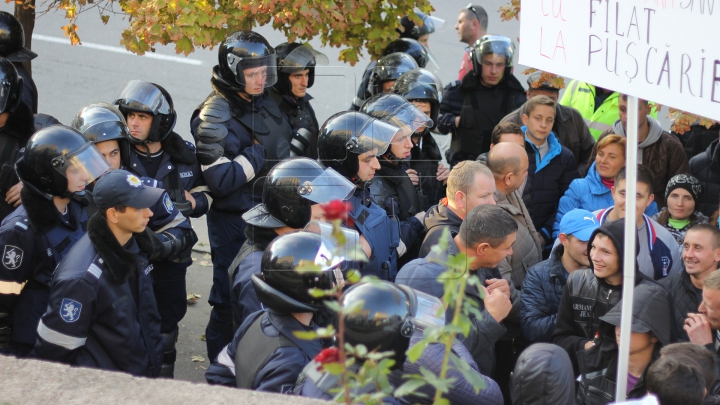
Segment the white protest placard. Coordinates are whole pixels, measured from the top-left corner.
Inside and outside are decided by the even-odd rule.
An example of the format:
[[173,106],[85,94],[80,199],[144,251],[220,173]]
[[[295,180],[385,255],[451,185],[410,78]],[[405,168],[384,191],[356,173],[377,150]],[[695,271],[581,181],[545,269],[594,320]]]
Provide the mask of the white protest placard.
[[519,60],[521,64],[663,104],[720,121],[720,0],[521,0],[520,49]]

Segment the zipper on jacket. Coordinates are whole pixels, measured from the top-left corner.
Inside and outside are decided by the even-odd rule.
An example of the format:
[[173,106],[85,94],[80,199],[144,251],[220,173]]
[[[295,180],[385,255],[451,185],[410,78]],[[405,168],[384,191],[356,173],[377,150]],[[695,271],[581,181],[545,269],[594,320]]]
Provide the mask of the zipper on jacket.
[[606,299],[609,301],[611,295],[613,290],[611,288],[608,293],[608,295]]

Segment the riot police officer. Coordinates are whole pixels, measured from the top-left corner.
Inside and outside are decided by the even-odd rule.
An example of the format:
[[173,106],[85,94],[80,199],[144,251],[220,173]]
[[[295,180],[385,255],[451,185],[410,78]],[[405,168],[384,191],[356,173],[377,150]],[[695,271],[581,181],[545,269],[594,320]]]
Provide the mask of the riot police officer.
[[263,202],[244,214],[243,219],[247,224],[245,231],[247,239],[229,267],[229,275],[232,282],[232,301],[233,321],[236,328],[250,315],[262,309],[261,305],[250,282],[251,276],[260,272],[262,254],[269,244],[280,235],[302,229],[312,220],[324,219],[324,213],[319,205],[336,199],[346,200],[353,192],[356,186],[332,169],[326,169],[316,161],[308,158],[292,158],[279,163],[268,173],[263,190]]
[[[404,53],[410,55],[415,61],[418,67],[422,68],[431,67],[434,69],[439,69],[438,65],[426,47],[416,40],[411,38],[400,38],[390,43],[383,51],[381,59],[393,53]],[[370,81],[376,66],[379,61],[372,61],[365,70],[359,87],[357,93],[350,108],[353,111],[358,111],[366,100],[374,94],[378,94],[380,92],[373,92],[370,86]]]
[[73,194],[82,192],[89,183],[109,169],[109,165],[96,148],[74,129],[58,125],[54,125],[39,131],[29,139],[24,154],[16,164],[17,173],[23,184],[21,206],[5,218],[0,229],[0,245],[3,249],[0,273],[0,350],[22,356],[29,353],[36,341],[38,322],[47,307],[51,279],[56,266],[66,255],[70,249],[86,232],[87,215],[80,204],[71,198]]
[[385,210],[389,216],[404,220],[421,212],[419,200],[425,200],[421,190],[415,186],[406,172],[409,168],[407,162],[410,157],[413,146],[411,137],[418,129],[434,125],[429,117],[399,95],[393,94],[379,94],[372,97],[362,105],[361,112],[391,124],[401,129],[393,138],[387,151],[378,159],[380,163],[380,169],[375,173],[375,177],[370,185],[370,192],[375,202]]
[[[166,90],[157,84],[132,79],[123,88],[114,103],[125,117],[130,133],[127,139],[131,145],[126,169],[139,177],[157,180],[157,187],[165,189],[170,198],[164,198],[166,213],[172,213],[174,204],[185,217],[200,217],[207,212],[209,201],[206,193],[208,189],[205,185],[192,143],[184,141],[173,129],[177,119],[172,98]],[[197,238],[192,229],[187,229],[178,246],[184,245],[182,251],[171,257],[153,260],[153,285],[162,321],[161,330],[165,336],[166,348],[162,376],[172,378],[176,353],[174,343],[177,339],[179,322],[187,311],[186,275],[187,269],[192,263],[190,251]]]
[[442,156],[441,151],[431,132],[437,125],[439,106],[441,97],[442,85],[437,77],[430,72],[422,69],[416,69],[403,74],[393,85],[393,92],[401,96],[428,115],[434,124],[425,126],[414,132],[411,139],[413,144],[410,159],[408,163],[410,170],[407,171],[413,184],[422,190],[422,197],[419,201],[419,209],[424,211],[445,197],[445,183],[451,170],[441,162]]
[[18,76],[22,77],[22,100],[31,110],[33,114],[37,114],[38,108],[38,93],[37,88],[29,73],[21,63],[28,62],[39,56],[34,52],[25,47],[25,35],[23,27],[17,18],[12,14],[4,11],[0,11],[0,56],[12,62],[17,71]]
[[269,94],[282,111],[288,118],[294,134],[290,147],[292,156],[305,156],[317,159],[317,139],[319,127],[314,111],[310,104],[312,97],[307,93],[307,89],[312,87],[315,81],[316,65],[328,65],[328,60],[325,55],[299,43],[283,43],[275,48],[277,60],[278,79]]
[[406,15],[399,19],[401,27],[395,30],[400,33],[401,39],[408,38],[416,40],[428,49],[429,47],[429,35],[440,29],[444,24],[444,20],[434,16],[431,16],[421,12],[416,8],[413,13],[422,20],[423,24],[421,25],[416,24]]
[[35,131],[32,111],[22,100],[23,79],[18,74],[13,64],[6,59],[0,58],[0,81],[8,87],[0,95],[0,166],[0,193],[4,198],[0,199],[0,220],[13,212],[20,203],[20,192],[22,186],[17,177],[13,166],[19,157],[19,151],[23,148],[30,137]]
[[522,105],[526,100],[525,90],[512,73],[513,59],[516,45],[509,38],[495,35],[485,35],[474,44],[471,53],[473,68],[471,74],[466,74],[459,85],[453,84],[447,87],[441,104],[438,128],[439,132],[445,134],[452,132],[452,141],[447,161],[452,165],[464,160],[475,160],[479,155],[488,151],[492,131],[502,118]]
[[408,54],[400,52],[395,52],[382,57],[378,62],[371,74],[368,86],[368,91],[370,96],[390,92],[393,84],[402,74],[408,71],[419,67],[415,60]]
[[389,217],[385,211],[372,200],[368,187],[380,166],[378,158],[386,152],[395,135],[401,131],[396,127],[359,112],[341,112],[330,117],[321,128],[318,144],[319,160],[326,166],[334,169],[356,185],[356,190],[349,200],[352,207],[349,215],[353,220],[353,225],[361,235],[361,240],[369,258],[364,267],[363,274],[393,281],[397,272],[397,260],[416,240],[424,230],[423,225],[417,217],[409,217],[405,222]]
[[88,220],[88,233],[78,241],[55,271],[49,301],[37,328],[38,337],[34,352],[39,358],[82,366],[129,373],[137,376],[156,377],[161,373],[163,338],[160,333],[160,320],[153,296],[151,274],[154,270],[136,239],[143,231],[153,214],[150,209],[164,194],[162,189],[145,186],[139,178],[124,170],[113,170],[99,179],[94,190],[98,211]]
[[240,31],[230,35],[219,45],[219,64],[213,68],[212,92],[193,114],[191,128],[196,141],[198,162],[202,165],[203,175],[214,199],[207,218],[213,265],[213,284],[209,300],[213,308],[206,332],[208,355],[212,359],[232,338],[232,318],[228,267],[245,240],[244,230],[246,225],[240,215],[261,202],[262,180],[272,166],[291,155],[290,144],[293,138],[292,128],[277,105],[266,94],[265,90],[277,82],[275,51],[261,35],[250,31]]
[[[341,271],[345,263],[342,257],[327,258],[326,254],[335,248],[318,234],[302,231],[283,235],[274,240],[264,252],[261,263],[262,273],[253,275],[251,279],[258,298],[267,309],[255,313],[244,321],[235,334],[232,342],[223,349],[208,369],[205,375],[208,382],[241,388],[282,393],[291,392],[301,371],[322,349],[321,340],[302,340],[296,337],[294,332],[313,330],[316,326],[312,321],[313,314],[325,305],[321,302],[327,298],[314,298],[308,292],[309,288],[330,289],[334,286],[342,287],[344,283]],[[295,271],[304,262],[314,263],[321,266],[322,272],[318,274],[302,274]]]
[[[163,331],[166,347],[161,373],[162,377],[172,377],[174,371],[175,347],[178,331],[177,323],[183,318],[186,311],[185,274],[187,262],[192,248],[197,238],[189,220],[182,215],[171,199],[167,192],[163,191],[161,198],[150,207],[154,215],[150,219],[145,231],[135,237],[141,248],[147,252],[148,258],[153,263],[154,293],[163,323]],[[130,134],[123,115],[115,106],[107,103],[93,103],[82,108],[73,120],[72,126],[97,147],[115,171],[131,164]],[[90,215],[98,210],[89,189],[87,210]],[[163,184],[152,178],[139,178],[146,185],[155,187]],[[168,272],[178,272],[177,277],[168,276]]]
[[[345,343],[355,346],[364,345],[368,351],[383,352],[393,352],[391,359],[396,361],[390,370],[402,370],[411,339],[416,332],[420,332],[415,341],[422,339],[422,331],[429,327],[442,327],[445,323],[445,317],[436,315],[442,307],[442,302],[437,298],[405,286],[386,282],[362,283],[352,286],[343,294],[340,302],[343,307],[360,306],[360,310],[344,316],[345,331],[344,336]],[[330,391],[341,386],[341,377],[322,371],[322,364],[313,360],[304,369],[294,393],[305,397],[333,399],[335,394]],[[375,390],[374,385],[358,389],[357,395],[366,390]],[[361,364],[362,359],[358,359],[352,367],[356,373]]]

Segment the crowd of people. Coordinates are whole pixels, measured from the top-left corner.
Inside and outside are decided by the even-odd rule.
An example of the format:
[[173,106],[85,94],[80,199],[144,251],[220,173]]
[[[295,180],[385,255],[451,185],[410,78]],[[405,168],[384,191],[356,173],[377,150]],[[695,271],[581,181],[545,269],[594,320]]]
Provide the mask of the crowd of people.
[[[0,121],[1,201],[0,353],[147,376],[173,378],[179,325],[186,312],[186,274],[197,237],[188,219],[206,216],[213,265],[212,308],[205,335],[211,364],[205,375],[210,384],[330,399],[343,381],[322,369],[326,351],[338,343],[333,339],[300,339],[297,334],[338,323],[338,317],[309,289],[342,290],[341,304],[360,309],[344,316],[344,342],[393,355],[389,383],[396,388],[421,370],[439,375],[446,347],[431,343],[413,363],[405,355],[427,331],[452,321],[454,305],[441,310],[448,257],[465,253],[467,270],[476,281],[467,285],[464,298],[479,309],[469,314],[468,333],[458,335],[451,352],[469,364],[470,370],[450,369],[453,386],[444,397],[452,404],[604,404],[646,397],[663,405],[720,404],[720,219],[720,127],[693,126],[686,134],[668,133],[661,125],[651,102],[639,100],[638,162],[627,162],[627,95],[572,79],[561,99],[559,87],[531,74],[526,90],[512,73],[515,44],[507,36],[487,35],[488,15],[478,4],[461,9],[455,29],[467,46],[457,80],[444,87],[432,70],[428,38],[444,21],[418,12],[422,26],[405,17],[398,24],[399,35],[367,69],[351,107],[319,123],[310,104],[316,66],[329,63],[325,55],[299,42],[272,46],[256,31],[232,32],[220,45],[209,94],[190,117],[193,143],[172,131],[178,118],[169,92],[157,84],[132,79],[112,100],[84,105],[68,127],[37,110],[37,90],[21,63],[37,56],[25,48],[22,26],[10,13],[0,13]],[[630,351],[626,395],[615,398],[624,272],[635,272]],[[627,164],[637,165],[636,240],[625,241]],[[326,211],[337,199],[348,204],[341,239],[333,238]],[[409,394],[382,400],[388,403],[430,403],[435,390],[428,384]],[[633,242],[638,257],[632,269],[623,268],[624,251]],[[450,148],[444,157],[433,133],[451,135]],[[350,285],[349,271],[381,280]],[[467,371],[484,381],[485,388],[476,393]],[[310,262],[320,270],[314,275],[296,271]],[[365,258],[336,253],[357,251]]]

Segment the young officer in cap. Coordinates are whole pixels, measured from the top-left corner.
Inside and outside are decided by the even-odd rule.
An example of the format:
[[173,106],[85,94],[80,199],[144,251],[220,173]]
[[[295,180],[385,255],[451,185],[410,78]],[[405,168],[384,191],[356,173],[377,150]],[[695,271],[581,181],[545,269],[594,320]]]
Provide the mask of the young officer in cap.
[[555,328],[556,319],[559,305],[567,279],[570,273],[580,269],[588,269],[590,266],[588,257],[587,244],[592,232],[599,227],[599,222],[590,211],[575,209],[568,212],[563,218],[560,224],[559,244],[555,246],[548,259],[537,264],[530,268],[523,283],[523,293],[521,297],[521,325],[525,338],[529,343],[544,342],[552,342],[551,335]]
[[94,187],[94,200],[99,210],[88,222],[88,234],[82,237],[56,269],[53,279],[48,307],[38,326],[38,339],[35,346],[35,353],[39,358],[77,365],[125,372],[138,376],[157,377],[160,373],[163,354],[163,339],[160,332],[160,319],[152,289],[152,269],[145,254],[138,246],[134,234],[143,232],[153,212],[149,209],[162,196],[163,190],[143,185],[139,178],[123,170],[115,170],[104,175]]

